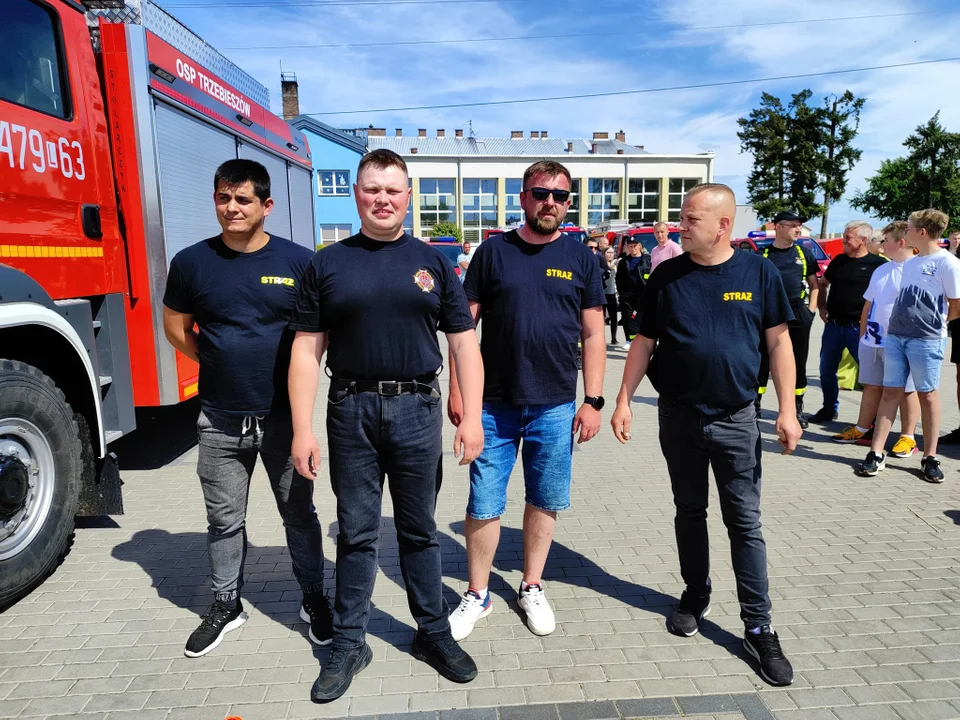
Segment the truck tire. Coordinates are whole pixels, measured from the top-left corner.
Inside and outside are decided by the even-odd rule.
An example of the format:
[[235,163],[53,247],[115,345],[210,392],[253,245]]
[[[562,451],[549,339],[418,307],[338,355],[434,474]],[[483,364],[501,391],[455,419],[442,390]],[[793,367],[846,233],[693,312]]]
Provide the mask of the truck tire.
[[70,546],[78,504],[83,470],[83,451],[79,430],[73,411],[62,393],[50,378],[34,367],[18,361],[0,359],[0,610],[19,599],[41,582],[59,565]]

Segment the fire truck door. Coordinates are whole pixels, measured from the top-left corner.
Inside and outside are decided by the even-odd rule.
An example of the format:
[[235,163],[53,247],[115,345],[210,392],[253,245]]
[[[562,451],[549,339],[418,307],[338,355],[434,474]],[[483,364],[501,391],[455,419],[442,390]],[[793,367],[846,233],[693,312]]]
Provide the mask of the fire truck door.
[[293,241],[312,250],[316,249],[316,236],[314,228],[313,187],[312,174],[308,171],[291,164],[289,168],[291,218]]

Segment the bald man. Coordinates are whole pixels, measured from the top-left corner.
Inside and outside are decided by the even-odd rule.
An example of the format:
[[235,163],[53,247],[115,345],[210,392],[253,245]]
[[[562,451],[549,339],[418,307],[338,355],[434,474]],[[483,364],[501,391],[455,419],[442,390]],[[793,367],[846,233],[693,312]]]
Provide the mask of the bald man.
[[702,184],[689,192],[682,203],[680,231],[684,254],[657,267],[647,284],[639,328],[627,358],[612,424],[615,435],[624,444],[630,439],[631,398],[646,373],[659,393],[660,444],[669,470],[676,509],[675,528],[682,577],[686,586],[679,603],[668,622],[668,629],[679,636],[693,636],[710,609],[709,547],[707,525],[709,467],[713,469],[719,492],[721,514],[729,535],[742,619],[745,625],[744,647],[759,663],[760,675],[773,685],[791,685],[794,672],[772,627],[765,544],[760,526],[761,448],[759,430],[753,405],[755,380],[761,361],[759,346],[764,339],[780,407],[775,429],[785,454],[793,452],[801,434],[795,403],[795,368],[787,324],[794,318],[777,268],[761,255],[734,251],[729,241],[736,208],[734,193],[724,184]]

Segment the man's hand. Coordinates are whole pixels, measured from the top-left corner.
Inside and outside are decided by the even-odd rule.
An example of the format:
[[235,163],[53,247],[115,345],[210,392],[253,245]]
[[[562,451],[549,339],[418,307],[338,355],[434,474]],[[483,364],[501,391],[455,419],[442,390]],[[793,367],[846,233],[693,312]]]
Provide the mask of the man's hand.
[[593,438],[599,431],[601,416],[599,411],[589,404],[584,403],[579,408],[574,419],[572,431],[574,435],[579,431],[580,434],[577,440],[577,445],[586,442]]
[[822,307],[819,311],[819,315],[822,321],[825,323],[828,321],[828,314],[826,309]]
[[320,465],[320,451],[318,442],[314,434],[294,434],[291,452],[296,471],[302,476],[309,479],[315,479]]
[[802,431],[795,413],[791,413],[787,415],[779,413],[776,423],[776,430],[779,442],[783,448],[782,454],[787,455],[792,454],[795,450],[802,433]]
[[447,407],[447,414],[450,421],[455,427],[459,427],[463,420],[463,404],[462,397],[459,392],[450,391],[448,394]]
[[479,420],[473,420],[463,421],[461,404],[459,419],[454,421],[452,416],[451,419],[458,428],[454,440],[454,456],[460,458],[459,466],[468,465],[474,461],[483,450],[484,442],[484,436],[482,424]]
[[623,444],[630,440],[631,436],[630,430],[632,419],[632,412],[629,403],[623,404],[618,403],[611,420],[611,425],[616,438]]

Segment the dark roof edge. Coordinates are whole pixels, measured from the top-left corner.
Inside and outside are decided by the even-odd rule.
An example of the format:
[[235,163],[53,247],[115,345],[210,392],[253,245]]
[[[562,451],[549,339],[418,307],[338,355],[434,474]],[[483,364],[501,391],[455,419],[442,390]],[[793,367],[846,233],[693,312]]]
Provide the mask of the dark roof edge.
[[345,134],[333,127],[305,115],[299,115],[288,122],[293,126],[302,131],[307,130],[349,149],[357,151],[361,154],[365,154],[367,150],[365,143],[360,140]]

